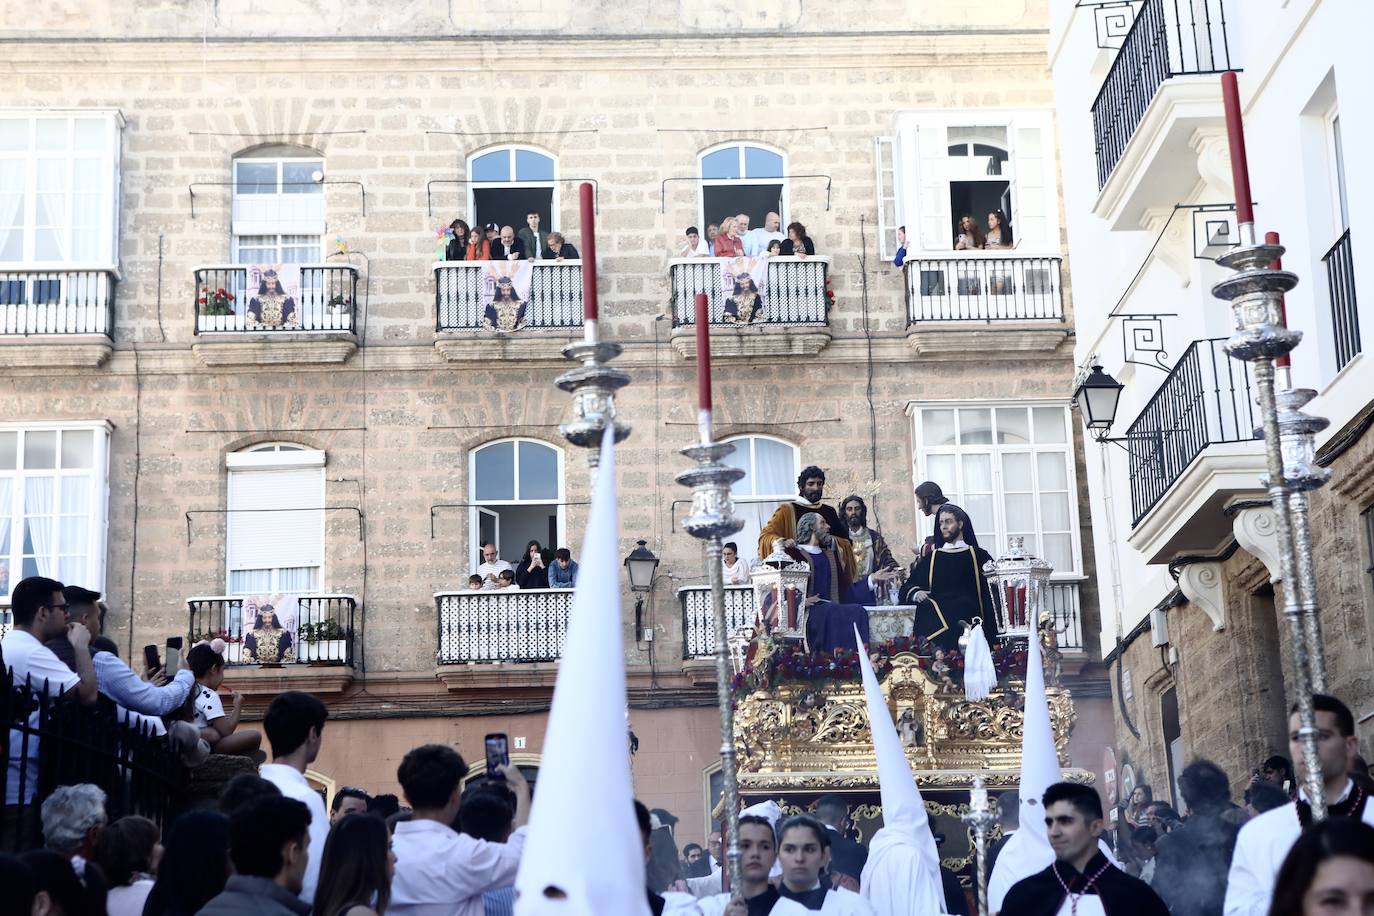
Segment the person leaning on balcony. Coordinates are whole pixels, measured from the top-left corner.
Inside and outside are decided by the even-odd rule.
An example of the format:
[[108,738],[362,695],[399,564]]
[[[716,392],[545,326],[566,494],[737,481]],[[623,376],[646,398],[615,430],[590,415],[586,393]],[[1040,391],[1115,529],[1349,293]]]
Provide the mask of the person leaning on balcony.
[[787,226],[787,238],[781,243],[781,255],[786,256],[793,256],[802,258],[815,255],[815,248],[814,244],[807,234],[804,225],[799,222],[794,221]]
[[500,572],[504,570],[514,571],[511,564],[499,558],[497,546],[493,543],[487,543],[482,546],[483,562],[477,567],[476,574],[482,577],[484,588],[489,589],[497,587],[497,579]]
[[527,251],[521,239],[516,237],[514,229],[510,226],[501,227],[499,238],[491,243],[492,259],[500,261],[513,261],[527,258]]
[[770,242],[775,240],[781,241],[786,237],[780,230],[780,216],[775,212],[770,212],[766,214],[764,227],[756,228],[742,234],[743,241],[746,255],[751,257],[761,255],[765,253]]
[[569,548],[559,548],[555,552],[553,564],[549,568],[548,578],[550,588],[563,589],[575,587],[578,571],[578,565],[572,558]]
[[750,564],[738,556],[738,548],[736,542],[727,542],[722,548],[722,565],[724,585],[744,585],[750,583]]
[[897,235],[898,247],[893,262],[894,266],[898,267],[902,267],[907,257],[907,238],[905,226],[899,226],[897,230]]
[[526,215],[527,226],[519,230],[518,239],[523,249],[525,257],[530,260],[541,260],[547,257],[546,251],[547,247],[546,235],[540,228],[541,217],[538,211],[530,210]]
[[986,237],[973,217],[966,214],[960,218],[959,230],[954,243],[954,250],[968,250],[983,249],[986,244]]
[[1014,242],[1012,230],[1006,216],[1002,210],[996,209],[988,213],[988,230],[986,234],[986,242],[984,247],[988,249],[1010,249],[1014,247]]
[[491,233],[498,231],[495,223],[489,223],[485,226],[471,232],[468,240],[465,260],[491,260],[491,244],[489,240]]
[[447,243],[445,253],[445,261],[457,261],[467,259],[469,244],[470,229],[467,223],[461,219],[455,219],[450,225],[453,236]]
[[721,222],[719,232],[714,242],[713,253],[716,257],[742,257],[744,253],[743,245],[738,233],[737,221],[735,217],[727,217]]
[[532,540],[527,543],[525,554],[514,573],[514,579],[521,589],[541,589],[548,588],[548,568],[552,560],[552,552],[544,549],[538,540]]
[[686,231],[683,243],[679,249],[676,256],[680,258],[688,258],[711,255],[706,241],[702,239],[697,226],[689,226]]
[[580,259],[580,254],[574,246],[566,241],[563,235],[557,232],[551,232],[547,237],[547,248],[544,254],[544,259],[558,261]]

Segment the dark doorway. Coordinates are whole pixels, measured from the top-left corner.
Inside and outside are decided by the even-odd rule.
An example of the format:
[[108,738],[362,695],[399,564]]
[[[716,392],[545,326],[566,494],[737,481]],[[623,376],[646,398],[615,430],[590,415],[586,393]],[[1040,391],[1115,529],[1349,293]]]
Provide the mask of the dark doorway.
[[1170,796],[1175,810],[1182,812],[1182,801],[1177,789],[1177,778],[1182,769],[1184,749],[1182,740],[1178,701],[1176,687],[1170,686],[1161,696],[1161,726],[1166,749]]
[[526,215],[532,209],[540,214],[541,233],[554,231],[552,220],[552,202],[553,190],[549,188],[478,188],[473,191],[475,215],[473,225],[477,226],[492,222],[500,227],[510,225],[517,233],[527,226]]
[[971,215],[985,235],[988,228],[987,215],[994,210],[1003,209],[1014,228],[1015,217],[1008,208],[1010,201],[1009,181],[955,181],[950,183],[951,193],[951,215],[949,240],[952,247],[959,233],[959,221],[965,215]]
[[782,184],[762,184],[705,185],[702,190],[703,204],[703,236],[706,224],[719,224],[725,217],[745,213],[750,216],[750,229],[764,227],[767,213],[776,212],[782,216]]

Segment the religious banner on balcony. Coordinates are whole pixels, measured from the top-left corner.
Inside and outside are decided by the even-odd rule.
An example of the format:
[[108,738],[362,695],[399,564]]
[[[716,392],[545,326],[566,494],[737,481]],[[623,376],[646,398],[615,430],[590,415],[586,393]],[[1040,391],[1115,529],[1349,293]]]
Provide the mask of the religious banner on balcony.
[[264,664],[281,664],[295,662],[297,654],[297,639],[299,616],[297,596],[278,594],[247,597],[243,599],[244,628],[242,653],[244,662]]
[[247,266],[247,287],[249,295],[245,319],[246,328],[253,330],[290,330],[300,328],[299,304],[301,295],[301,273],[298,265],[288,264],[255,264]]
[[484,262],[481,295],[483,310],[483,328],[500,332],[512,332],[525,328],[527,320],[527,309],[533,277],[533,262],[526,260]]
[[722,291],[725,298],[722,319],[728,323],[746,324],[765,321],[765,292],[768,255],[720,259]]

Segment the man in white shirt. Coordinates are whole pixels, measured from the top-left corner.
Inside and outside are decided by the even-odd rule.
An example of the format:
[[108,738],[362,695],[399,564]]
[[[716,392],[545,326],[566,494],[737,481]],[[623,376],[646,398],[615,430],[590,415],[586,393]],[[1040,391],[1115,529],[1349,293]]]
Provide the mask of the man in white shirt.
[[300,899],[307,903],[313,903],[319,876],[320,863],[330,823],[322,796],[306,782],[304,774],[308,766],[316,760],[322,745],[322,733],[328,713],[324,704],[314,695],[297,691],[288,691],[277,696],[270,704],[264,718],[264,729],[272,747],[273,763],[260,767],[260,776],[278,787],[283,796],[303,802],[309,810],[311,817],[309,828],[309,852],[303,886],[299,894]]
[[[90,634],[86,628],[68,621],[66,601],[61,583],[44,577],[29,577],[17,583],[11,596],[12,630],[0,643],[0,651],[17,687],[27,681],[32,691],[53,696],[71,695],[83,705],[95,704],[98,694],[96,674],[89,651]],[[29,719],[30,735],[11,729],[8,737],[9,749],[4,816],[0,837],[12,837],[20,830],[25,841],[35,838],[37,830],[37,810],[31,806],[38,780],[39,740],[35,732],[39,724],[36,710]],[[60,635],[65,631],[75,651],[76,671],[69,669],[43,643]]]
[[529,786],[516,766],[506,765],[499,772],[516,797],[515,828],[506,843],[492,843],[455,832],[450,826],[459,815],[462,783],[469,769],[460,755],[449,746],[430,744],[410,750],[398,768],[397,778],[413,811],[411,820],[396,824],[392,848],[397,860],[391,887],[392,899],[387,911],[390,916],[484,916],[482,893],[514,884],[526,838],[530,803]]
[[476,573],[482,578],[484,589],[492,590],[500,587],[499,574],[503,571],[515,571],[510,563],[499,558],[497,547],[493,542],[482,545],[483,562],[478,566]]
[[[1238,836],[1228,876],[1224,916],[1264,916],[1269,912],[1276,878],[1281,864],[1311,818],[1305,789],[1300,789],[1298,801],[1262,813],[1244,825]],[[1354,817],[1374,826],[1374,802],[1348,776],[1358,748],[1353,715],[1344,703],[1332,696],[1317,693],[1313,698],[1317,731],[1318,754],[1329,817]],[[1301,723],[1295,708],[1290,714],[1290,750],[1301,785],[1306,786],[1307,774],[1299,731]]]
[[[766,215],[764,227],[741,232],[745,254],[751,257],[758,256],[766,253],[769,243],[774,240],[781,241],[787,237],[780,231],[780,215],[775,212],[770,212]],[[743,219],[747,222],[747,216],[740,216],[736,220]]]

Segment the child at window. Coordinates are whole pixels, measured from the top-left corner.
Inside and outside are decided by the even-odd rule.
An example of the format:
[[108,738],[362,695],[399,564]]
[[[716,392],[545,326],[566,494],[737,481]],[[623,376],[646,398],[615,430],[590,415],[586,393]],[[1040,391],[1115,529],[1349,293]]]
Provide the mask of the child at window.
[[498,575],[498,584],[495,590],[519,590],[519,586],[515,583],[514,572],[509,569],[501,571]]
[[206,642],[192,646],[187,655],[187,663],[197,682],[193,692],[193,722],[214,753],[249,757],[260,765],[266,761],[266,754],[260,749],[261,733],[251,729],[237,731],[242,709],[243,695],[233,692],[232,711],[226,716],[217,690],[223,684],[225,659]]

